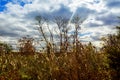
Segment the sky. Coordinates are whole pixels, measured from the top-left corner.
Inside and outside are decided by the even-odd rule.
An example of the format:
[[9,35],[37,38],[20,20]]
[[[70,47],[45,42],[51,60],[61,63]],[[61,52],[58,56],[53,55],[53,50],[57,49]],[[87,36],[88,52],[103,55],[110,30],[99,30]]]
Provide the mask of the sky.
[[[120,20],[116,17],[120,16],[120,0],[0,0],[0,39],[1,41],[5,41],[12,44],[15,44],[17,40],[24,36],[29,35],[30,35],[34,38],[38,38],[39,37],[39,33],[37,29],[36,31],[37,24],[36,26],[35,16],[41,15],[44,16],[62,16],[67,16],[71,19],[75,14],[78,14],[80,17],[85,19],[85,21],[81,24],[80,37],[80,38],[83,43],[87,42],[91,42],[97,46],[100,46],[101,40],[100,42],[101,37],[105,36],[108,34],[114,34],[115,32],[115,26],[119,25]],[[51,28],[56,25],[52,24],[51,23]]]

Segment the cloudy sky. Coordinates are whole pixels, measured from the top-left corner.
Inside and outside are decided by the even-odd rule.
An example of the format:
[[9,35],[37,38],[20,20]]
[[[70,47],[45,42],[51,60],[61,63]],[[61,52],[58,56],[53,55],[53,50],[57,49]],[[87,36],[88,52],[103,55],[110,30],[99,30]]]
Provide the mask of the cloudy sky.
[[34,18],[34,17],[38,15],[49,16],[57,16],[61,15],[64,16],[68,16],[71,18],[75,14],[79,14],[81,17],[86,19],[83,23],[81,27],[81,41],[84,42],[88,42],[90,41],[94,43],[95,44],[99,45],[100,39],[101,37],[106,35],[115,33],[114,27],[115,29],[115,27],[120,21],[117,17],[120,16],[120,0],[0,0],[0,40],[10,42],[10,41],[14,43],[14,41],[26,35],[31,35],[34,37],[38,37],[38,32],[36,29],[36,22]]

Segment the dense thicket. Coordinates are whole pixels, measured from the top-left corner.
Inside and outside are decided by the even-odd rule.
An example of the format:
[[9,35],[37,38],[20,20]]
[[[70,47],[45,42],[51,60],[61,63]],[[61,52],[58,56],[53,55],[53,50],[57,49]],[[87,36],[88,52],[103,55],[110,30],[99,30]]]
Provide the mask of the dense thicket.
[[112,75],[114,80],[119,80],[120,78],[120,27],[116,27],[117,29],[117,34],[115,35],[110,35],[108,36],[108,40],[106,42],[106,47],[105,45],[106,52],[108,55],[109,63],[110,67],[112,70],[113,74]]
[[[104,53],[100,53],[96,51],[96,49],[91,45],[93,44],[91,44],[83,46],[83,48],[80,53],[62,53],[59,55],[52,53],[48,55],[47,53],[38,54],[28,55],[23,55],[15,53],[8,54],[4,54],[1,56],[0,57],[0,79],[3,80],[9,79],[12,80],[56,80],[94,80],[108,80],[111,78],[109,70],[108,71],[109,66],[107,62],[107,59]],[[79,47],[78,48],[79,50]]]

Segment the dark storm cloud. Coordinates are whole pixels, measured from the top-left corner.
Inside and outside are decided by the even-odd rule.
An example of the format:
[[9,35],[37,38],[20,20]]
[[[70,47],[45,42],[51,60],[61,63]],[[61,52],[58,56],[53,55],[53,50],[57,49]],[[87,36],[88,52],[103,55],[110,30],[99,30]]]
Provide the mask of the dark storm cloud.
[[89,36],[91,37],[93,41],[100,41],[100,40],[99,36],[95,35],[97,36]]
[[41,15],[40,11],[33,11],[31,12],[30,12],[24,15],[26,17],[23,17],[27,20],[30,20],[35,18],[37,15]]
[[118,18],[119,17],[115,14],[110,14],[108,15],[98,16],[97,15],[96,20],[101,21],[105,24],[103,25],[109,25],[113,26],[117,25],[120,21]]
[[27,30],[18,26],[14,27],[15,26],[11,26],[10,29],[12,32],[15,31],[26,32]]
[[41,16],[46,17],[49,19],[51,19],[55,16],[65,16],[69,18],[72,14],[72,12],[70,12],[69,8],[63,5],[62,4],[58,10],[51,11],[53,12],[45,11],[33,11],[25,15],[25,18],[28,19],[33,19],[37,16]]
[[11,32],[6,30],[2,31],[4,30],[0,30],[0,36],[9,37],[18,37],[20,35],[16,33],[11,31]]
[[73,13],[69,11],[71,10],[67,7],[63,5],[61,5],[60,9],[52,12],[51,15],[56,16],[63,16],[70,17],[72,14]]
[[120,6],[120,0],[107,0],[106,6],[109,8],[119,8]]
[[[61,4],[59,9],[57,10],[51,11],[53,12],[45,11],[40,12],[42,11],[33,11],[29,13],[26,14],[25,17],[26,20],[34,20],[36,16],[42,15],[40,16],[46,17],[51,20],[56,16],[61,16],[69,18],[72,16],[73,12],[70,11],[70,8]],[[83,18],[87,18],[90,14],[94,14],[97,12],[94,10],[92,10],[88,8],[84,7],[78,7],[75,13],[75,15],[78,15]]]
[[100,41],[101,37],[100,38],[101,34],[100,32],[95,32],[94,35],[90,35],[90,37],[91,37],[93,41]]
[[90,27],[98,27],[103,26],[103,24],[95,23],[90,22],[87,26]]
[[[60,9],[55,11],[51,13],[50,14],[54,16],[64,16],[70,18],[72,15],[74,13],[69,10],[71,9],[66,6],[62,5],[61,4],[61,8]],[[78,7],[76,11],[75,10],[75,15],[73,16],[78,15],[81,17],[86,18],[91,14],[93,14],[97,12],[94,10],[88,9],[90,8],[82,7]]]
[[[26,30],[18,26],[14,26],[8,23],[5,24],[1,26],[0,27],[0,34],[1,36],[10,37],[17,37],[21,35],[21,33],[26,32]],[[20,33],[20,34],[19,35],[19,33]]]
[[86,18],[91,14],[95,14],[97,12],[94,10],[92,10],[88,8],[84,7],[78,7],[78,9],[77,9],[75,14],[78,15],[80,15],[82,17],[86,17]]
[[[101,10],[103,11],[97,12],[93,11],[94,14],[95,12],[96,17],[95,15],[95,20],[98,21],[102,21],[103,23],[104,24],[100,24],[96,22],[95,23],[93,22],[88,23],[87,26],[90,27],[98,27],[102,26],[100,27],[105,26],[111,26],[108,28],[112,28],[112,26],[114,26],[119,25],[120,19],[118,19],[119,14],[120,14],[118,10],[115,10],[120,8],[120,0],[105,0],[104,2],[105,6],[104,7],[108,8],[105,10]],[[115,11],[112,11],[113,10]],[[92,12],[91,13],[92,15]]]

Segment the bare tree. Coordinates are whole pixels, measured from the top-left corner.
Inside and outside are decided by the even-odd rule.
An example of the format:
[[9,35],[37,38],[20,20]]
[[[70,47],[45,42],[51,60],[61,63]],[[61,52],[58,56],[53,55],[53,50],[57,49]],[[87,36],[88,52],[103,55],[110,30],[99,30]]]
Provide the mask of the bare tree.
[[75,27],[74,35],[73,38],[74,36],[73,44],[73,46],[75,42],[75,46],[76,52],[78,52],[78,48],[76,48],[80,45],[77,43],[81,43],[80,42],[78,38],[79,34],[79,30],[81,29],[81,26],[80,26],[83,22],[85,20],[81,20],[80,16],[76,15],[73,19],[72,22],[74,23]]
[[[52,47],[52,45],[49,40],[48,40],[46,35],[45,34],[43,27],[45,27],[45,23],[49,21],[48,20],[48,19],[44,17],[40,16],[36,16],[36,18],[35,18],[38,22],[38,27],[39,25],[38,30],[42,36],[44,40],[46,43],[47,53],[51,53]],[[53,36],[51,31],[48,25],[48,23],[47,23],[47,27],[51,35],[51,40],[53,40]]]
[[38,30],[42,35],[42,36],[47,44],[48,42],[48,41],[44,32],[43,27],[46,19],[41,16],[36,16],[36,20],[38,21],[38,27],[39,25]]
[[47,27],[50,34],[50,41],[49,45],[51,45],[51,51],[54,52],[54,39],[53,34],[49,26],[49,21],[50,20],[46,19]]
[[[36,20],[38,21],[38,27],[39,25],[38,30],[39,31],[43,38],[46,43],[47,47],[47,53],[50,53],[56,51],[54,50],[55,44],[60,47],[60,53],[68,52],[68,49],[69,45],[71,42],[69,41],[71,37],[69,36],[68,36],[69,34],[68,33],[70,29],[70,26],[68,26],[69,24],[69,19],[63,16],[55,16],[53,22],[54,20],[54,22],[57,26],[58,31],[56,31],[58,35],[57,34],[59,41],[60,44],[59,45],[54,42],[55,37],[49,26],[49,22],[50,22],[47,18],[40,16],[36,16]],[[76,52],[78,52],[78,49],[77,49],[79,41],[78,38],[80,27],[80,26],[83,22],[79,16],[75,16],[73,19],[72,23],[73,23],[76,25],[74,26],[75,28],[72,40],[73,40],[73,42],[75,45]],[[48,25],[45,27],[47,28],[50,35],[50,39],[47,38],[47,34],[46,36],[44,29],[42,28],[46,26],[44,25]]]
[[60,53],[65,51],[67,48],[67,46],[65,50],[65,48],[66,44],[65,46],[65,42],[68,43],[65,41],[69,41],[67,40],[68,26],[69,19],[65,18],[67,17],[58,16],[56,17],[55,18],[54,22],[56,23],[59,30],[60,42]]

